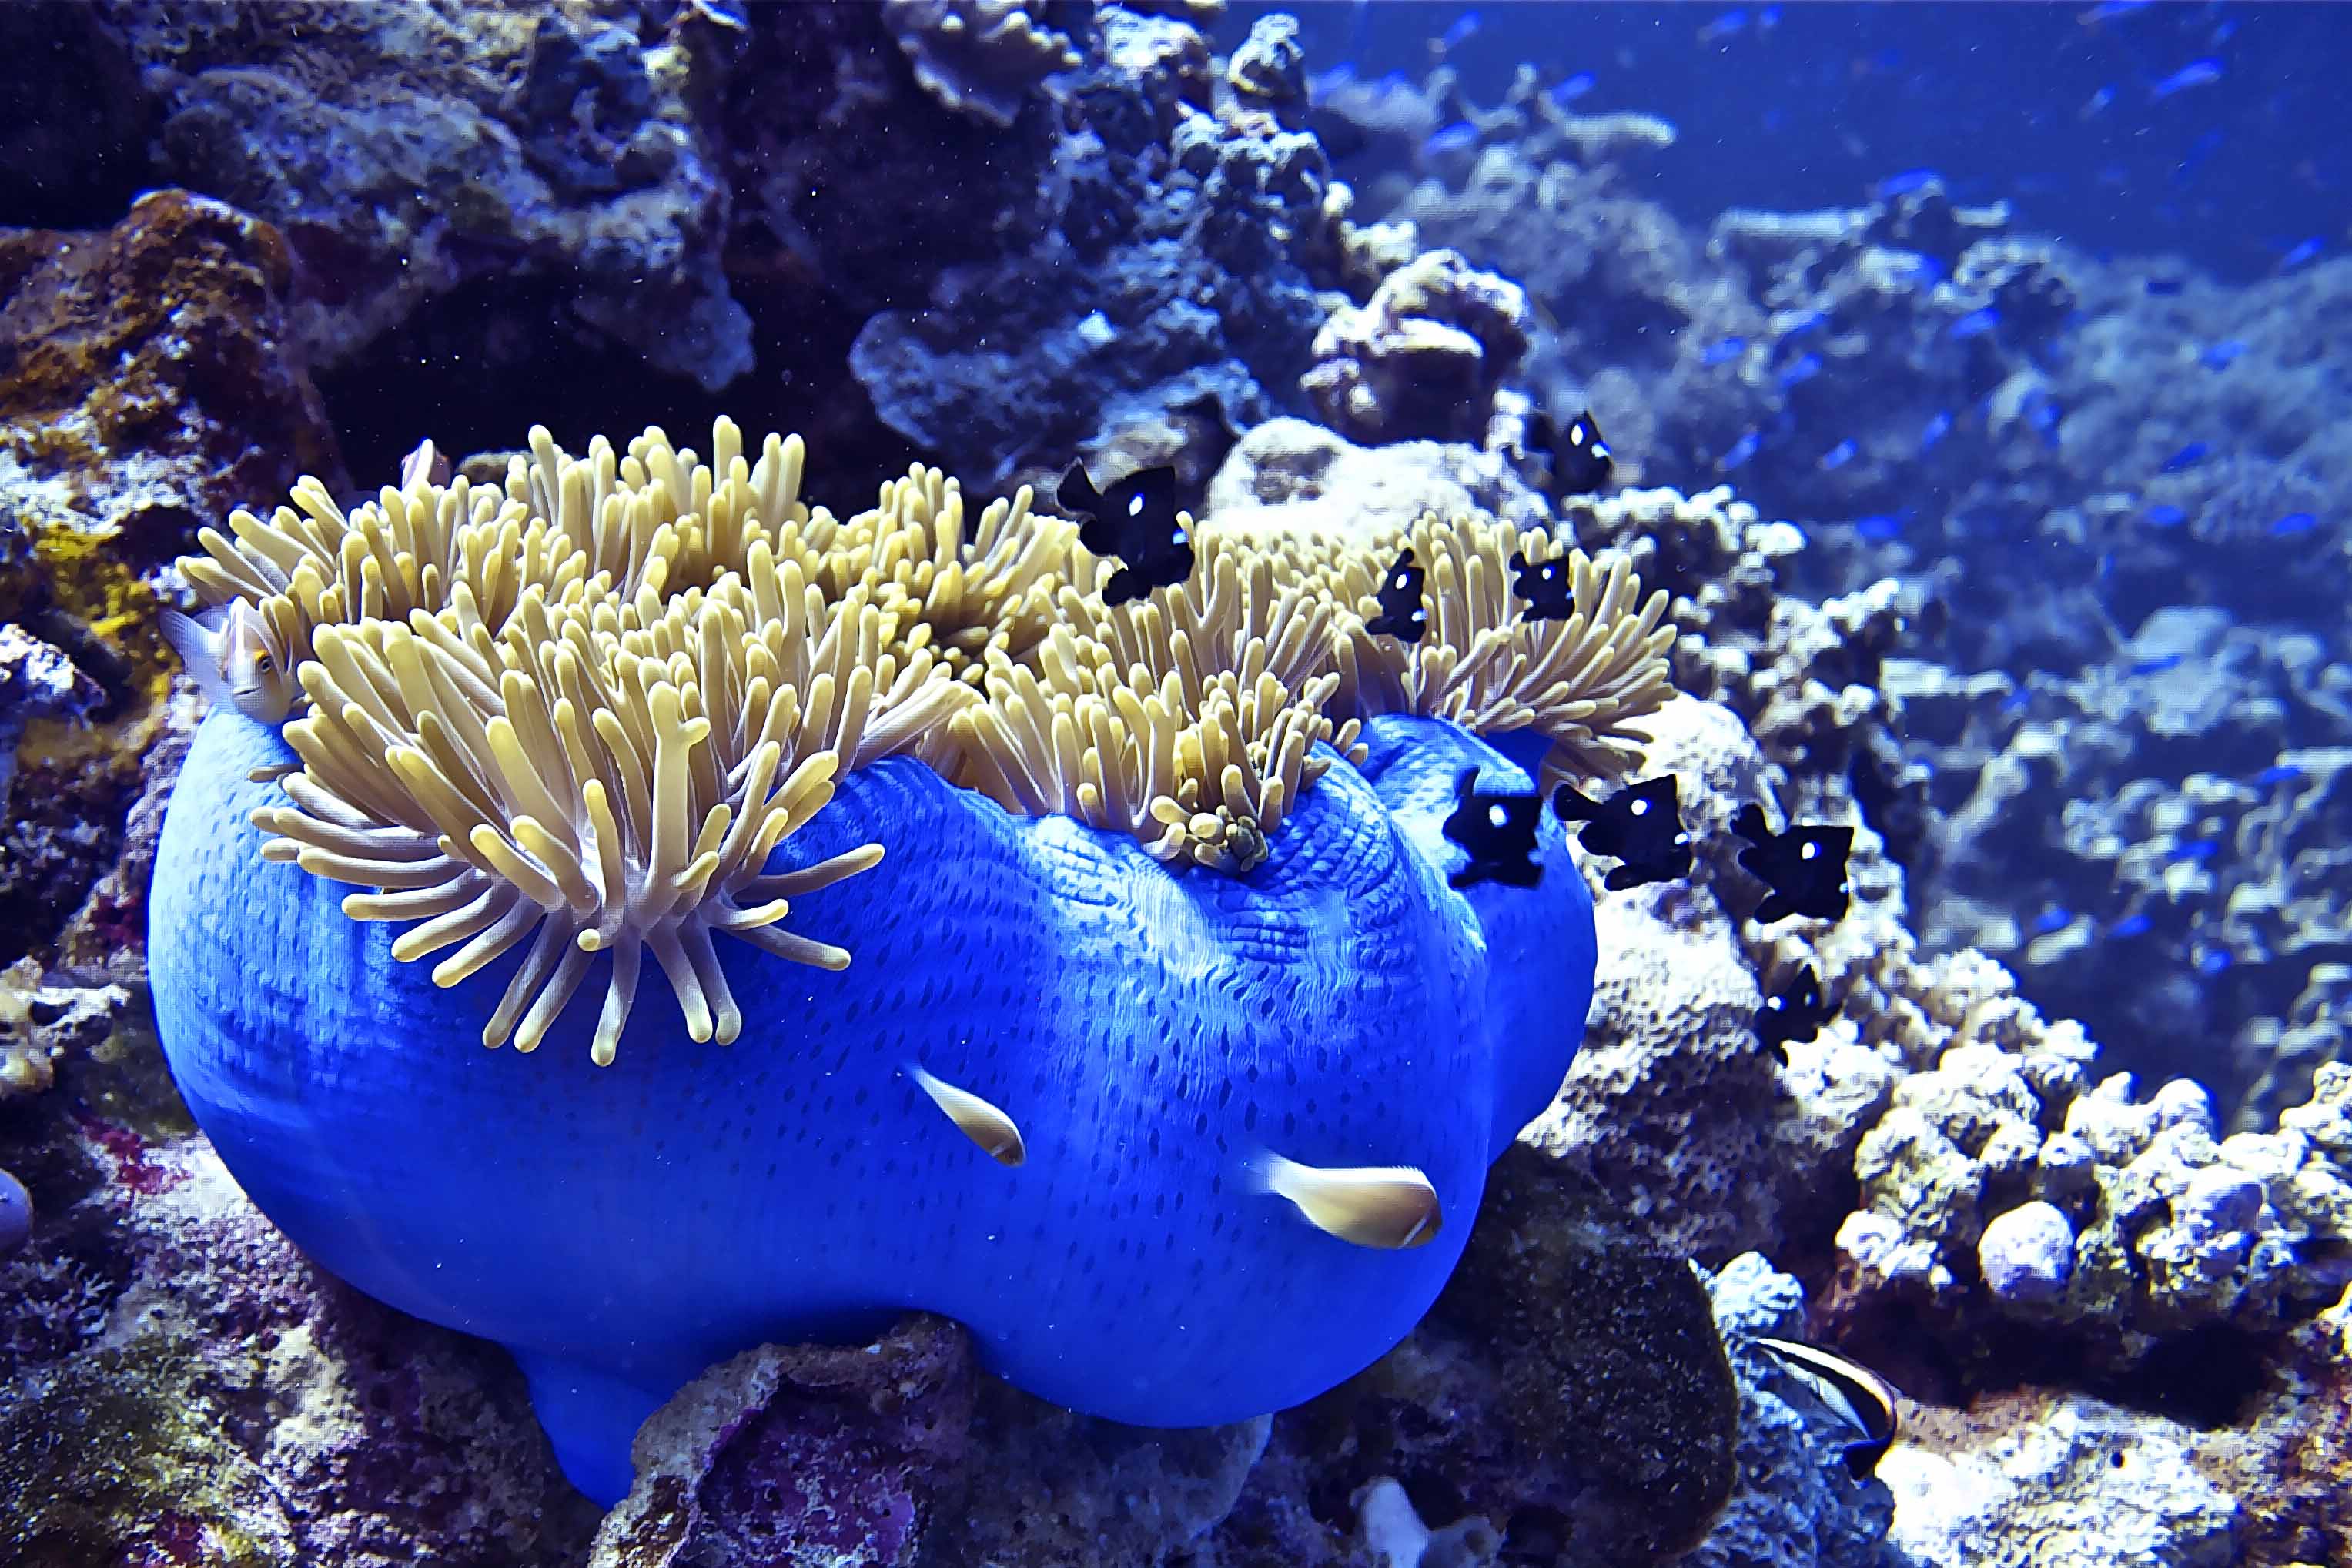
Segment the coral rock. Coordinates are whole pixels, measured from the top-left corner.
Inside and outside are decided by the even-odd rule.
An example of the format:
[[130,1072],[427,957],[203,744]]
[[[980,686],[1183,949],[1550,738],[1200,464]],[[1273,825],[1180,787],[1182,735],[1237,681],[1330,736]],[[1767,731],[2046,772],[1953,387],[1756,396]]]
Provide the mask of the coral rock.
[[885,24],[911,64],[921,87],[946,107],[1001,128],[1011,124],[1029,91],[1051,74],[1077,67],[1081,57],[1067,37],[1049,25],[1023,0],[885,0],[882,10]]
[[2042,1301],[2063,1294],[2072,1271],[2074,1235],[2063,1213],[2049,1202],[2035,1200],[2001,1214],[1987,1224],[1978,1244],[1979,1266],[1989,1290],[2000,1301]]
[[600,1528],[589,1568],[751,1568],[752,1564],[840,1568],[896,1568],[938,1552],[961,1508],[976,1376],[964,1332],[943,1320],[916,1317],[870,1344],[843,1347],[761,1347],[712,1368],[648,1419],[635,1441],[635,1486]]
[[1366,307],[1345,307],[1333,314],[1314,340],[1315,366],[1300,382],[1331,426],[1352,439],[1371,443],[1414,439],[1477,440],[1485,434],[1496,391],[1517,372],[1527,351],[1529,314],[1526,295],[1515,282],[1472,267],[1457,251],[1429,251],[1385,277]]
[[2025,1395],[1982,1406],[1964,1417],[1939,1419],[1886,1455],[1878,1470],[1896,1497],[1892,1541],[1923,1568],[2221,1568],[2237,1562],[2240,1504],[2200,1472],[2187,1431],[2163,1417],[2127,1412],[2077,1394]]
[[[28,1248],[0,1263],[0,1297],[10,1303],[0,1340],[0,1556],[9,1563],[227,1563],[268,1568],[329,1563],[364,1568],[440,1561],[520,1568],[578,1557],[593,1515],[560,1480],[513,1368],[478,1342],[415,1322],[326,1278],[251,1207],[204,1142],[155,1125],[83,1115],[25,1144],[22,1119],[0,1127],[0,1152],[44,1197],[43,1224]],[[121,1087],[91,1080],[85,1089],[110,1103]]]

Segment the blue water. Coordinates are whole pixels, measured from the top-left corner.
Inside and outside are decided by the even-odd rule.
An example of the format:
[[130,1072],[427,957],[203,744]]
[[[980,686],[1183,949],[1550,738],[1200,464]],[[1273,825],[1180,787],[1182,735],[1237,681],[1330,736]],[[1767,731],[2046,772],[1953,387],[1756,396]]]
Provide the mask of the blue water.
[[[1381,0],[1297,7],[1313,69],[1349,59],[1362,75],[1426,69],[1435,39],[1469,12],[1480,25],[1444,55],[1472,97],[1493,101],[1523,59],[1559,81],[1591,73],[1573,107],[1583,115],[1631,110],[1664,116],[1678,128],[1682,153],[1642,172],[1638,190],[1698,226],[1730,205],[1796,209],[1855,203],[1910,173],[1935,172],[1962,201],[2010,200],[2025,225],[2096,251],[2177,253],[2225,277],[2269,276],[2315,237],[2321,255],[2352,241],[2352,99],[2343,89],[2352,22],[2336,5],[2162,4],[2121,12],[2091,5],[1478,5]],[[1285,7],[1253,0],[1232,6],[1217,36],[1230,47],[1256,16]],[[2179,75],[2203,60],[2219,68],[2210,82]]]

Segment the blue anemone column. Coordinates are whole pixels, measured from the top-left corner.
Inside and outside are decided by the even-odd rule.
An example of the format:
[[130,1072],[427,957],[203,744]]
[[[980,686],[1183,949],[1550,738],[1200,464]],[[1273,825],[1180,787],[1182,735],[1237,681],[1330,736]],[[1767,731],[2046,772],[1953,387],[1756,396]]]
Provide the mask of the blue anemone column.
[[[1462,768],[1483,768],[1487,788],[1525,787],[1525,774],[1485,744],[1434,720],[1376,719],[1365,768],[1335,765],[1274,837],[1270,859],[1243,878],[1160,865],[1131,840],[1058,817],[1022,819],[903,758],[863,768],[776,856],[777,871],[878,841],[883,862],[796,904],[787,924],[855,954],[836,975],[722,940],[721,957],[747,1023],[733,1045],[695,1044],[651,966],[613,1066],[588,1061],[604,960],[535,1055],[478,1043],[519,953],[446,991],[389,953],[394,929],[343,916],[345,887],[262,859],[248,812],[277,796],[247,773],[294,759],[275,731],[221,710],[203,724],[171,804],[155,866],[150,954],[161,1038],[187,1103],[255,1203],[324,1268],[403,1311],[504,1343],[519,1359],[566,1473],[602,1503],[627,1490],[629,1441],[642,1418],[711,1363],[759,1343],[862,1334],[900,1310],[929,1309],[967,1324],[987,1368],[1045,1399],[1132,1424],[1192,1427],[1242,1418],[1312,1398],[1385,1354],[1423,1315],[1458,1260],[1491,1161],[1558,1087],[1580,1040],[1593,974],[1591,906],[1556,824],[1543,826],[1541,887],[1449,889],[1443,824]],[[1249,1179],[1244,1162],[1267,1150],[1312,1166],[1412,1165],[1433,1183],[1445,1221],[1433,1243],[1405,1251],[1370,1250],[1324,1234]],[[1027,1163],[1003,1167],[961,1134],[908,1077],[910,1062],[1003,1108],[1024,1134]]]

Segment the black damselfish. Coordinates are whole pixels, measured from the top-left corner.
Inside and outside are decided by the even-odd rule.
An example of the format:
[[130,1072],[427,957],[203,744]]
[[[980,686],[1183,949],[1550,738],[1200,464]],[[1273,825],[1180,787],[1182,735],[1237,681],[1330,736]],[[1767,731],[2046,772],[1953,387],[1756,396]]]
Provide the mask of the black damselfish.
[[1798,968],[1778,988],[1768,993],[1756,1016],[1754,1026],[1761,1042],[1786,1065],[1788,1043],[1811,1040],[1837,1011],[1836,1006],[1825,1004],[1815,970],[1810,964]]
[[1154,589],[1181,583],[1191,578],[1196,552],[1175,506],[1175,470],[1168,466],[1142,469],[1114,484],[1107,493],[1097,492],[1082,464],[1074,462],[1057,487],[1055,503],[1062,511],[1084,516],[1079,542],[1094,555],[1118,559],[1122,563],[1105,585],[1101,595],[1106,604],[1114,605],[1142,600]]
[[1533,887],[1539,883],[1543,868],[1532,860],[1543,805],[1539,795],[1479,791],[1475,787],[1477,769],[1464,769],[1457,781],[1457,807],[1442,826],[1444,836],[1465,851],[1469,863],[1451,874],[1449,883],[1457,890],[1488,880],[1512,886]]
[[1559,496],[1590,494],[1607,483],[1613,469],[1613,455],[1588,408],[1578,414],[1562,431],[1548,413],[1538,413],[1531,423],[1528,445],[1547,455],[1551,473],[1550,491]]
[[1777,836],[1768,831],[1760,808],[1751,802],[1741,809],[1732,826],[1752,847],[1739,851],[1738,864],[1768,884],[1771,891],[1758,910],[1755,917],[1765,925],[1796,914],[1833,922],[1843,917],[1850,903],[1846,867],[1853,840],[1853,828],[1795,825]]
[[1678,810],[1678,786],[1675,775],[1668,774],[1623,787],[1603,803],[1592,802],[1566,783],[1558,787],[1552,797],[1552,809],[1562,820],[1584,822],[1579,840],[1587,852],[1623,862],[1606,875],[1605,887],[1617,890],[1686,877],[1694,861],[1688,834],[1683,828]]
[[1531,619],[1568,619],[1576,613],[1573,594],[1573,580],[1568,557],[1562,556],[1540,562],[1529,562],[1522,552],[1516,552],[1509,563],[1515,578],[1513,590],[1527,604],[1523,614]]
[[1374,634],[1391,636],[1407,643],[1419,643],[1426,634],[1426,612],[1423,589],[1427,570],[1415,564],[1412,549],[1405,549],[1392,565],[1378,593],[1380,613],[1366,622],[1367,630]]

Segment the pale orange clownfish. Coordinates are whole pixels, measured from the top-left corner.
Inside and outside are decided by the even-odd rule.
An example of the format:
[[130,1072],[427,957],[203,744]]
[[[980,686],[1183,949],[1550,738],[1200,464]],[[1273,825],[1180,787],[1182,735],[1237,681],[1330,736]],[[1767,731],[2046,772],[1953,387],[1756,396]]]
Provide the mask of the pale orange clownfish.
[[230,705],[259,722],[274,726],[285,721],[298,688],[283,646],[251,603],[240,599],[200,620],[167,609],[161,617],[161,632],[205,695],[214,703]]

